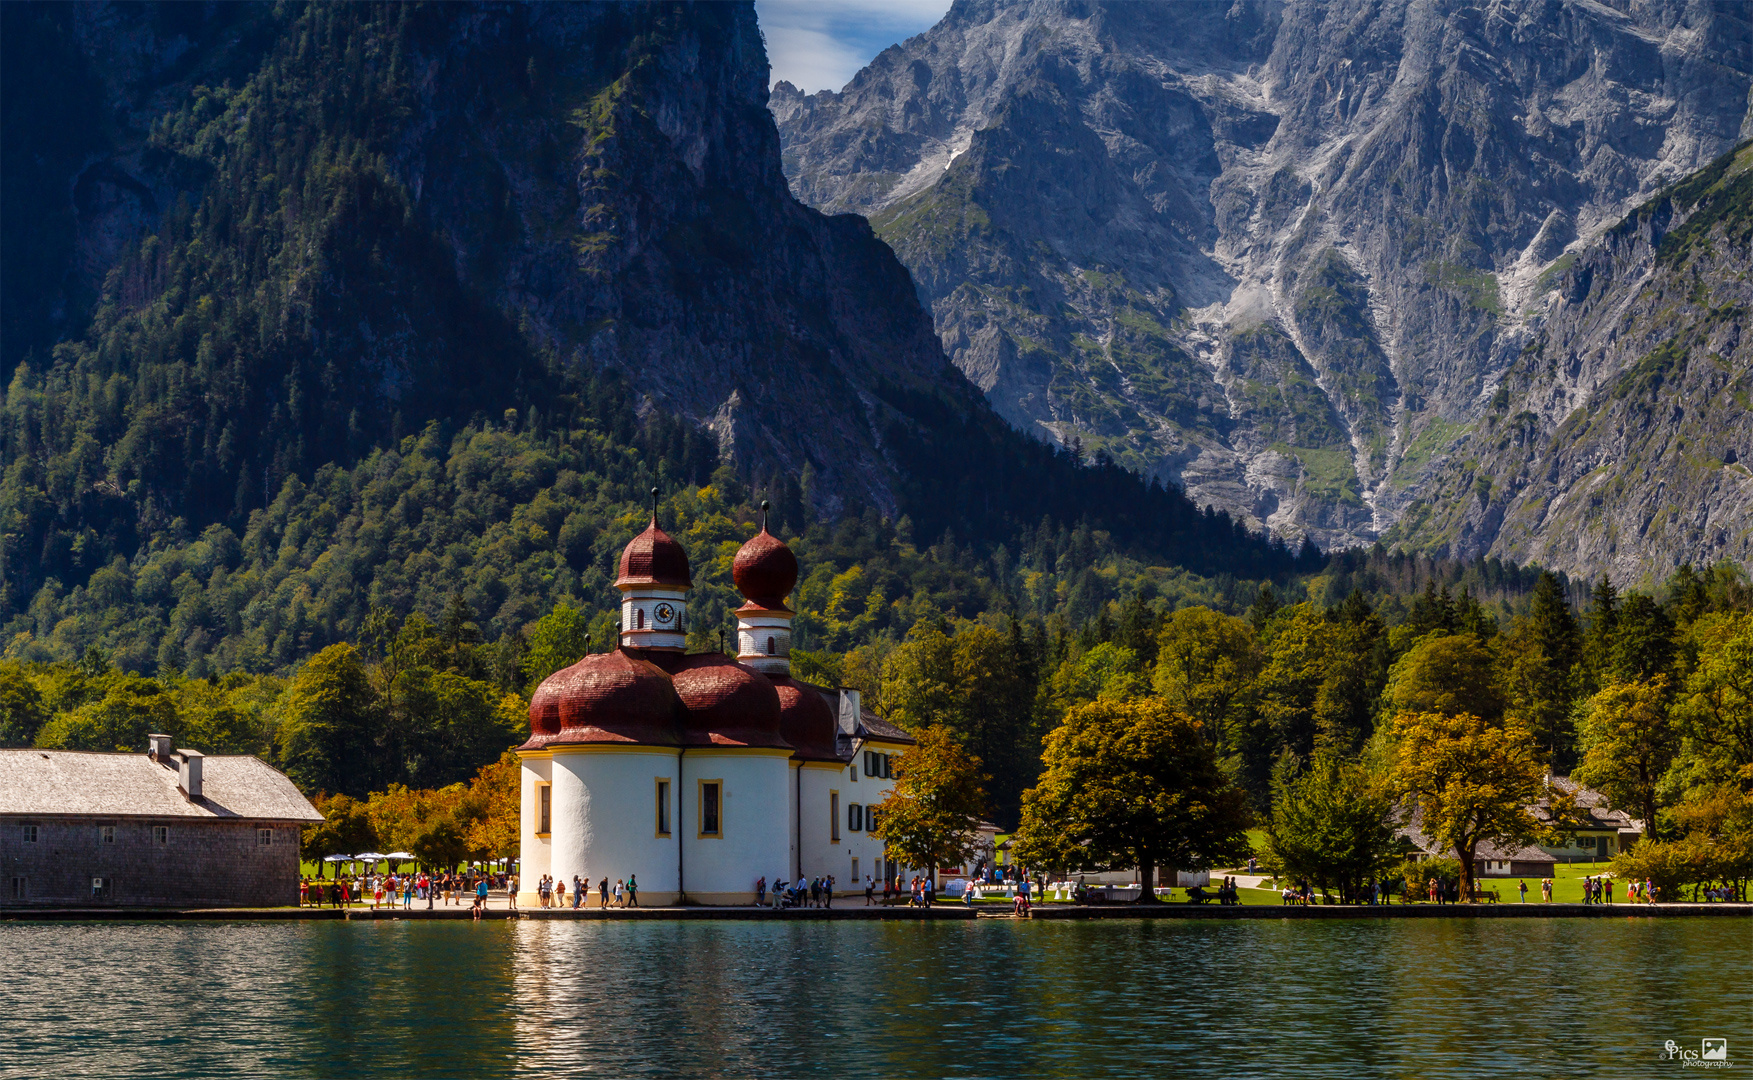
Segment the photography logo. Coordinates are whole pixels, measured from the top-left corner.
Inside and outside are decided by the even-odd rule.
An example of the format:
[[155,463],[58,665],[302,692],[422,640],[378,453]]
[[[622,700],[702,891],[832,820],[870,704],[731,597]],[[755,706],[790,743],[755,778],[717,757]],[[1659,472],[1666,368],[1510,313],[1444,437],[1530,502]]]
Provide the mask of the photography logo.
[[1721,1038],[1702,1038],[1699,1050],[1681,1047],[1677,1040],[1667,1039],[1658,1055],[1658,1060],[1678,1062],[1684,1067],[1713,1068],[1734,1068],[1728,1056],[1728,1040]]

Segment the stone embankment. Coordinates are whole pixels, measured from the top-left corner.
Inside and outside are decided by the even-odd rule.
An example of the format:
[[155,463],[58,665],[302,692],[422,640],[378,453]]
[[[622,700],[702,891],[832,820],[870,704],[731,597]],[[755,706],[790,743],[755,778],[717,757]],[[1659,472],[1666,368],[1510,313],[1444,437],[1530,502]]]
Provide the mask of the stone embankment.
[[[1333,906],[1225,906],[1178,903],[1154,905],[1037,905],[1029,917],[1039,920],[1131,919],[1289,919],[1630,917],[1753,916],[1753,903],[1580,904],[1525,904]],[[1007,910],[969,909],[959,904],[943,904],[929,909],[855,906],[778,911],[751,907],[681,907],[508,910],[504,907],[491,907],[483,918],[489,921],[516,919],[547,921],[655,920],[763,920],[848,921],[895,920],[965,921],[981,918],[1013,918]],[[81,921],[470,920],[469,907],[397,909],[284,907],[280,908],[182,909],[114,908],[0,909],[0,921]]]

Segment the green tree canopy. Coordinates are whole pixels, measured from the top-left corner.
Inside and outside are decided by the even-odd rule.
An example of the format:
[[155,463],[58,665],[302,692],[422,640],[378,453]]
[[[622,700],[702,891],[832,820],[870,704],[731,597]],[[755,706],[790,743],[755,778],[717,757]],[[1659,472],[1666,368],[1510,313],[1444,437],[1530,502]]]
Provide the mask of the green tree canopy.
[[102,699],[81,706],[69,713],[60,714],[43,726],[38,735],[38,745],[48,748],[108,751],[144,751],[148,733],[181,734],[175,701],[159,681],[126,674],[111,681]]
[[1721,776],[1736,776],[1743,787],[1753,791],[1753,614],[1707,615],[1693,629],[1700,648],[1697,665],[1687,683],[1684,710],[1688,734],[1713,759]]
[[1398,847],[1391,818],[1394,801],[1388,784],[1360,763],[1346,760],[1339,752],[1329,749],[1318,751],[1306,770],[1299,773],[1296,760],[1286,755],[1273,770],[1272,809],[1265,825],[1271,857],[1286,876],[1309,879],[1325,893],[1336,888],[1343,902],[1357,902],[1367,896],[1369,883],[1396,866]]
[[1680,729],[1670,715],[1666,677],[1658,675],[1649,680],[1610,685],[1589,699],[1580,734],[1582,761],[1572,774],[1574,779],[1605,794],[1614,806],[1633,810],[1643,821],[1647,836],[1656,836],[1658,797],[1662,780],[1675,760],[1680,744]]
[[39,732],[50,716],[41,692],[21,667],[15,664],[0,665],[0,747],[28,747],[34,744]]
[[305,791],[333,791],[362,797],[370,790],[378,776],[378,736],[382,725],[376,697],[354,647],[344,644],[327,647],[303,666],[287,688],[283,724],[280,732],[282,760],[287,774]]
[[1245,833],[1250,819],[1246,798],[1221,767],[1199,724],[1158,697],[1131,701],[1100,700],[1072,710],[1048,737],[1041,780],[1025,796],[1015,854],[1025,862],[1059,867],[1138,868],[1144,888],[1140,900],[1151,903],[1157,866],[1194,870],[1241,861],[1250,853]]
[[1495,659],[1489,648],[1473,636],[1438,633],[1422,638],[1392,667],[1384,700],[1391,714],[1406,712],[1439,712],[1450,716],[1466,713],[1493,721],[1501,719],[1507,702],[1500,688]]
[[1158,637],[1157,660],[1153,681],[1156,692],[1174,707],[1197,721],[1208,739],[1215,741],[1222,753],[1231,750],[1235,733],[1246,726],[1252,713],[1257,676],[1265,662],[1251,625],[1243,619],[1224,615],[1201,605],[1177,610],[1165,621]]

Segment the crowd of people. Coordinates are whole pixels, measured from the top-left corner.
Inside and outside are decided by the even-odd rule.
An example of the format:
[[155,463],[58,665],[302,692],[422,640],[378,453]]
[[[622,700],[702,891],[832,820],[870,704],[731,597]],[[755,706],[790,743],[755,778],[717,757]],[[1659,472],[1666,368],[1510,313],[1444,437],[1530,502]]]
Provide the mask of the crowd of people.
[[[539,907],[546,909],[578,909],[588,906],[592,885],[587,875],[573,875],[570,890],[565,879],[556,880],[550,875],[544,875],[536,882]],[[616,879],[612,885],[606,875],[596,882],[599,909],[639,907],[636,875],[629,874],[626,879]]]
[[300,906],[347,908],[369,904],[372,910],[383,908],[412,910],[417,902],[423,901],[427,910],[469,901],[476,919],[483,917],[490,891],[503,890],[509,892],[511,909],[516,907],[516,875],[471,867],[463,871],[432,873],[423,870],[374,872],[363,874],[338,874],[334,879],[300,877]]
[[[831,874],[806,880],[800,877],[795,882],[776,877],[770,885],[765,875],[755,881],[756,907],[770,906],[774,909],[811,907],[830,908],[834,894],[836,880]],[[867,875],[867,902],[874,889]]]

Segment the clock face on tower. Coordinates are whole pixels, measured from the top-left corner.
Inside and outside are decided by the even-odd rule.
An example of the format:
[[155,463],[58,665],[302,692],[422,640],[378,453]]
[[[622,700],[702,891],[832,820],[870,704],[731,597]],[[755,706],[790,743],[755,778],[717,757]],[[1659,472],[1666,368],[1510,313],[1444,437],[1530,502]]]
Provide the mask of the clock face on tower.
[[660,603],[653,609],[654,620],[659,625],[667,625],[674,621],[676,614],[676,609],[668,603]]

